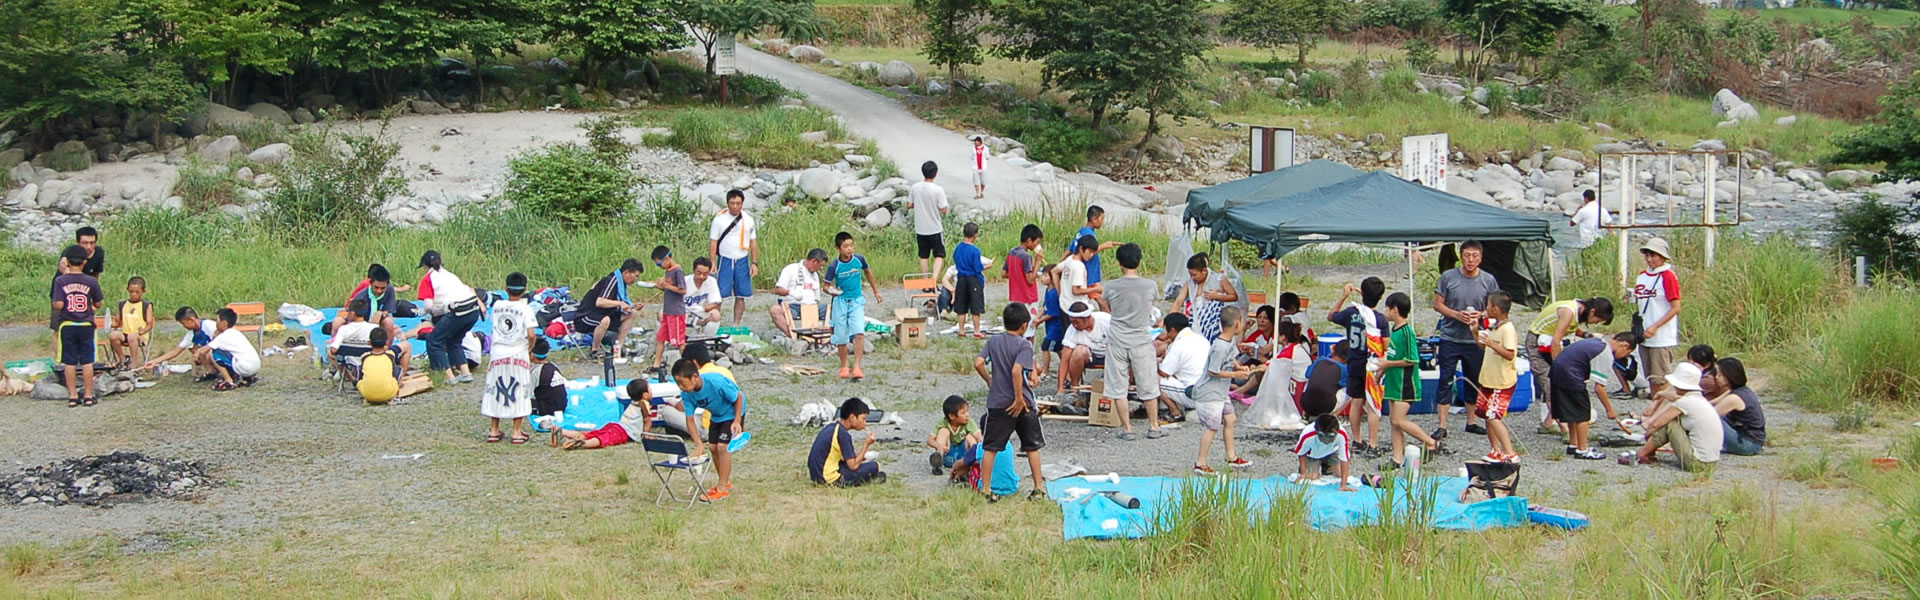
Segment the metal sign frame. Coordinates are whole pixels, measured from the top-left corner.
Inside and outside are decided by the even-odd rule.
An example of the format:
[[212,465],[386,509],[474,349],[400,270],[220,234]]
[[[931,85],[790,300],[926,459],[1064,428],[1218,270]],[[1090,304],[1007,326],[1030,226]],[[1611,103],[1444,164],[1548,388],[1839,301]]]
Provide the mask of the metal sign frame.
[[[1607,165],[1609,158],[1618,159],[1619,168],[1615,176],[1627,182],[1618,186],[1621,191],[1622,208],[1614,225],[1603,225],[1601,229],[1617,231],[1618,256],[1617,261],[1619,283],[1624,287],[1630,282],[1632,253],[1629,241],[1629,231],[1636,229],[1675,229],[1698,228],[1705,230],[1705,268],[1712,268],[1715,261],[1718,230],[1723,227],[1738,226],[1744,222],[1745,174],[1750,167],[1748,157],[1738,150],[1688,151],[1637,151],[1600,153],[1597,168],[1600,173],[1596,194],[1603,210],[1608,186]],[[1635,217],[1641,193],[1640,187],[1632,184],[1642,170],[1653,167],[1655,157],[1664,157],[1668,182],[1675,181],[1674,158],[1695,156],[1704,157],[1702,220],[1697,223],[1675,222],[1677,205],[1674,194],[1667,194],[1666,223],[1636,224]],[[1735,170],[1732,221],[1719,221],[1717,175],[1723,156],[1732,157],[1729,166]]]

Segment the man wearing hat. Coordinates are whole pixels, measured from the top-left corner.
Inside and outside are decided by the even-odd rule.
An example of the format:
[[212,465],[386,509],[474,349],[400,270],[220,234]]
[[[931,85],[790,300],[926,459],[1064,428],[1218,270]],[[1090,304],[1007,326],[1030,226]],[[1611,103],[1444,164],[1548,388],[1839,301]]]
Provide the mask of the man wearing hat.
[[1671,386],[1681,395],[1647,422],[1647,442],[1632,456],[1623,456],[1619,462],[1624,465],[1649,465],[1658,463],[1654,456],[1660,447],[1671,445],[1681,468],[1690,472],[1702,472],[1719,461],[1724,437],[1723,424],[1711,403],[1701,393],[1702,372],[1697,365],[1682,361],[1665,378],[1666,384]]
[[1680,282],[1669,264],[1671,256],[1668,241],[1655,236],[1639,248],[1648,268],[1639,274],[1631,291],[1643,329],[1645,338],[1640,346],[1642,355],[1641,363],[1650,386],[1658,393],[1666,384],[1665,379],[1674,369],[1674,350],[1679,343],[1679,314],[1682,307]]
[[1086,302],[1076,302],[1065,309],[1070,325],[1062,342],[1063,353],[1056,394],[1065,394],[1067,385],[1078,385],[1081,381],[1085,370],[1090,367],[1104,367],[1108,346],[1107,341],[1111,318],[1110,313],[1097,311]]

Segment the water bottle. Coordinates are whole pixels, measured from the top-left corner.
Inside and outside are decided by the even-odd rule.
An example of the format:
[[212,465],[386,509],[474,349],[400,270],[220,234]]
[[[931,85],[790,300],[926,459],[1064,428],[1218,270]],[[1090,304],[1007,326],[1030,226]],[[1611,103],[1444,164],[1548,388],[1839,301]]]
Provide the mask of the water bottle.
[[1422,455],[1422,446],[1418,444],[1407,444],[1405,451],[1405,458],[1403,471],[1408,479],[1413,480],[1417,480],[1420,475],[1420,471]]
[[608,387],[615,387],[616,377],[616,372],[612,356],[612,353],[607,353],[603,358],[603,371],[604,375],[603,380]]
[[1103,492],[1102,495],[1123,508],[1130,509],[1139,509],[1141,505],[1140,501],[1136,498],[1119,491],[1113,491],[1109,492]]

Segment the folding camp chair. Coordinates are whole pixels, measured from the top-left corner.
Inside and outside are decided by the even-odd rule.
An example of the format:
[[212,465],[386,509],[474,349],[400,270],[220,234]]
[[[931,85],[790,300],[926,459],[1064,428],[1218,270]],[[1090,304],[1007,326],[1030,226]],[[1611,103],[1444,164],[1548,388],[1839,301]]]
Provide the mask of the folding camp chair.
[[819,317],[819,311],[816,304],[802,304],[799,321],[794,328],[794,333],[796,338],[805,342],[809,345],[809,351],[829,348],[831,344],[831,335],[832,331]]
[[929,315],[937,315],[938,281],[934,273],[910,273],[903,276],[902,281],[902,286],[908,298],[908,306],[922,305],[924,312]]
[[234,327],[244,333],[254,333],[256,337],[256,348],[265,349],[264,333],[267,322],[266,309],[264,302],[237,302],[228,304],[226,308],[233,310],[237,317],[258,317],[258,325],[236,323]]
[[[640,440],[652,470],[663,487],[656,497],[656,506],[670,499],[676,503],[683,503],[682,509],[690,509],[694,503],[705,497],[705,467],[711,458],[707,456],[689,458],[687,441],[677,436],[645,433]],[[679,487],[685,490],[685,498],[677,490],[675,473],[686,473],[685,484]]]

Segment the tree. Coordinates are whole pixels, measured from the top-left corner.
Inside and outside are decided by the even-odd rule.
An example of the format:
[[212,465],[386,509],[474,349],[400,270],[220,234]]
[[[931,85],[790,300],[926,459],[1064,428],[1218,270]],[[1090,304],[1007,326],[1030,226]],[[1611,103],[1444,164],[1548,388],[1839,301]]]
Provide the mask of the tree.
[[961,66],[982,64],[983,52],[978,37],[982,18],[988,6],[987,0],[914,0],[915,9],[925,15],[924,27],[928,34],[920,52],[936,66],[945,66],[950,79],[956,77]]
[[1330,30],[1342,24],[1349,15],[1351,4],[1348,0],[1235,0],[1224,20],[1225,32],[1237,39],[1272,52],[1283,46],[1292,45],[1297,48],[1297,62],[1305,65],[1309,53]]
[[289,11],[288,21],[305,44],[302,54],[310,56],[313,66],[353,73],[371,74],[375,93],[383,98],[390,97],[398,86],[397,74],[399,70],[428,63],[448,50],[466,48],[481,54],[512,48],[515,41],[532,41],[532,29],[523,23],[536,22],[533,0],[415,0],[407,2],[376,0],[334,0],[326,2],[302,2]]
[[710,78],[715,72],[715,45],[718,41],[771,28],[792,39],[809,39],[819,34],[822,24],[815,13],[813,0],[677,0],[672,12],[694,30],[690,33],[703,49],[707,74]]
[[[1491,59],[1490,50],[1511,58],[1523,55],[1543,56],[1553,48],[1558,34],[1566,28],[1577,26],[1591,27],[1602,23],[1594,3],[1584,0],[1442,0],[1442,10],[1474,47],[1473,58],[1464,66],[1474,79],[1479,79],[1480,71]],[[1468,44],[1459,44],[1463,54]]]
[[1829,160],[1836,163],[1884,163],[1886,167],[1879,176],[1887,180],[1920,179],[1920,71],[1915,71],[1904,81],[1893,86],[1879,100],[1882,110],[1877,122],[1868,124],[1836,140],[1837,151]]
[[0,109],[0,123],[15,121],[34,129],[35,136],[42,145],[54,142],[54,124],[66,118],[112,111],[145,110],[176,117],[190,105],[197,93],[174,63],[157,53],[130,54],[117,42],[134,27],[132,22],[116,11],[113,3],[106,0],[32,0],[0,3],[0,33],[0,61]]
[[1066,91],[1073,102],[1086,108],[1092,116],[1092,127],[1099,128],[1109,108],[1122,100],[1168,103],[1180,97],[1176,94],[1153,93],[1154,87],[1190,70],[1194,62],[1211,47],[1195,0],[1135,0],[1124,2],[1083,2],[1079,0],[1010,0],[995,7],[996,24],[989,28],[1003,40],[994,52],[1015,60],[1042,61],[1043,86]]
[[562,49],[581,53],[585,70],[591,82],[597,86],[600,72],[608,66],[630,57],[645,57],[657,51],[678,47],[687,41],[680,23],[670,10],[670,6],[658,0],[553,0],[547,4],[546,17],[551,38]]

